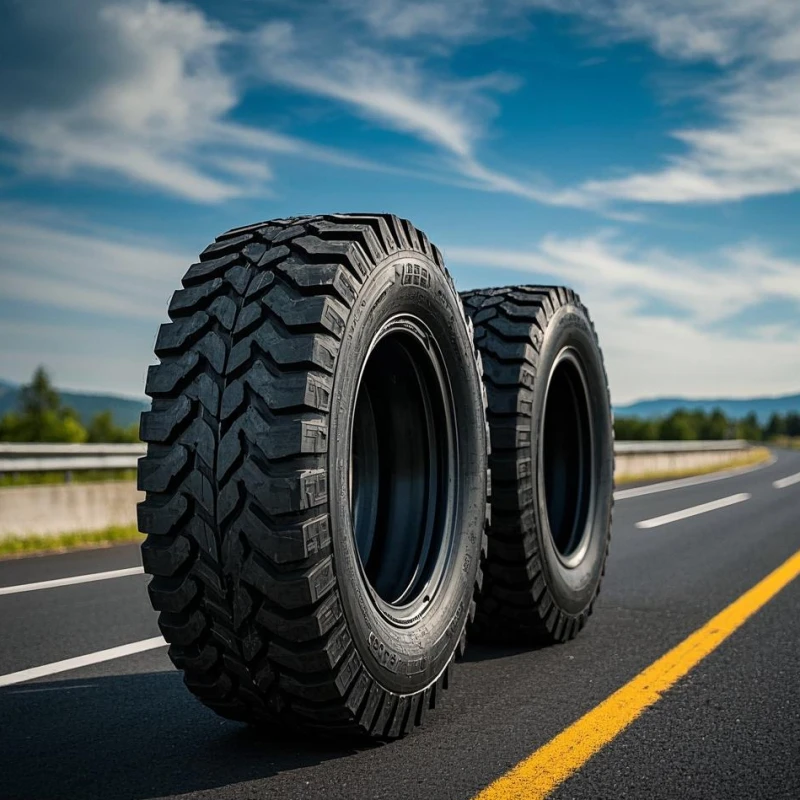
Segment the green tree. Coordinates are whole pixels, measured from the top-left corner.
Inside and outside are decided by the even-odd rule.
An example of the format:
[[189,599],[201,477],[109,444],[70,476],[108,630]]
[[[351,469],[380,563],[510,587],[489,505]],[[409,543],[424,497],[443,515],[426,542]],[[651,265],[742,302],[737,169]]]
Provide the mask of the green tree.
[[785,434],[791,437],[800,437],[800,413],[796,412],[788,412],[785,417]]
[[657,439],[659,430],[657,421],[650,419],[642,419],[638,417],[617,417],[614,422],[615,436],[617,440],[626,441],[653,440]]
[[702,414],[698,422],[698,438],[705,440],[719,440],[728,438],[731,425],[723,412],[717,408],[709,415]]
[[786,422],[782,416],[774,412],[769,419],[765,433],[766,433],[766,438],[771,439],[775,437],[787,435]]
[[110,410],[96,413],[88,425],[88,443],[129,443],[138,441],[138,430],[135,424],[128,427],[122,427],[115,424]]
[[736,429],[736,434],[737,438],[744,439],[750,441],[760,441],[763,437],[763,432],[755,412],[751,412],[745,417],[737,422]]
[[78,443],[86,441],[87,433],[74,410],[62,405],[59,395],[52,385],[48,373],[42,366],[35,371],[30,384],[22,388],[20,392],[19,411],[6,414],[0,421],[0,440],[18,442],[43,442]]
[[663,420],[660,426],[660,434],[659,438],[662,440],[693,440],[698,438],[697,422],[695,417],[687,412],[683,409],[678,409]]

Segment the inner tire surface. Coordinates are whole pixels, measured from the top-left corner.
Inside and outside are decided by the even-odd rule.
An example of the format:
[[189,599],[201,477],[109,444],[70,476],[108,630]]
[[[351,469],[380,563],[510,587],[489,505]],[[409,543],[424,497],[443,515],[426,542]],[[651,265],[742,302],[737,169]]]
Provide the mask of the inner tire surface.
[[613,428],[607,380],[597,337],[587,311],[573,291],[563,287],[516,286],[462,293],[467,313],[474,322],[475,340],[483,359],[491,435],[492,511],[485,579],[474,628],[481,636],[520,643],[554,643],[572,639],[585,625],[599,591],[608,551],[613,503]]
[[351,447],[351,501],[357,550],[368,584],[383,602],[397,606],[410,603],[433,581],[440,555],[448,549],[447,535],[454,533],[446,518],[453,502],[451,474],[456,453],[452,399],[442,364],[404,327],[391,326],[370,351],[362,373],[355,409]]
[[225,717],[335,733],[349,732],[394,739],[419,724],[446,687],[453,657],[464,646],[466,622],[474,615],[487,515],[487,434],[480,363],[462,307],[437,249],[408,222],[389,215],[332,215],[265,222],[223,233],[188,271],[169,308],[171,322],[161,327],[147,385],[153,408],[142,416],[141,435],[149,450],[140,463],[139,485],[147,497],[139,507],[139,527],[148,535],[142,549],[150,596],[173,661],[183,672],[186,685],[205,704]]

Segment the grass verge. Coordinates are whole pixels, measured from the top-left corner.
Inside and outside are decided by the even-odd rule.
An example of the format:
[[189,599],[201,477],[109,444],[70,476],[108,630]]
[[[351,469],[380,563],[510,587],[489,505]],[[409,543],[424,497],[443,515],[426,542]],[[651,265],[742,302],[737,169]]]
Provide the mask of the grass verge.
[[715,465],[699,468],[671,470],[643,473],[632,473],[615,476],[615,485],[620,486],[628,483],[639,482],[647,482],[682,478],[708,474],[721,471],[760,464],[770,460],[771,454],[767,447],[756,447],[744,454]]
[[[65,471],[58,472],[45,472],[15,473],[11,472],[0,475],[0,487],[11,487],[35,485],[54,485],[67,483]],[[125,469],[123,470],[77,470],[72,472],[69,482],[78,483],[104,481],[115,481],[136,480],[136,469]]]
[[91,547],[99,547],[132,542],[141,542],[145,537],[133,526],[117,526],[98,531],[81,531],[61,534],[47,535],[14,536],[0,539],[0,558],[6,558],[58,552]]
[[777,437],[770,441],[777,446],[795,449],[800,449],[800,437],[795,436],[795,437],[784,436],[782,437]]

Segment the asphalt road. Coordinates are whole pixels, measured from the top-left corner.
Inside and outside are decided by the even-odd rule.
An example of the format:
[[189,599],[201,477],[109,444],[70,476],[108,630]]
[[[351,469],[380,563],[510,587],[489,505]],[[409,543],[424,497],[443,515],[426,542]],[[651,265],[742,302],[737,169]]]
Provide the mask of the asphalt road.
[[[617,502],[608,570],[595,615],[579,638],[565,645],[535,650],[470,647],[443,705],[429,716],[424,727],[398,743],[365,747],[260,733],[219,719],[191,698],[160,648],[0,688],[0,798],[214,798],[390,798],[394,800],[440,798],[468,799],[594,707],[800,549],[800,481],[776,489],[773,482],[800,472],[800,452],[776,452],[776,463],[743,474],[647,494],[624,492]],[[628,728],[555,791],[559,798],[800,798],[800,578],[791,583]],[[138,548],[127,547],[0,562],[0,676],[159,635],[147,598],[143,574],[4,595],[2,587],[138,566]],[[644,528],[636,524],[739,495],[736,503]]]

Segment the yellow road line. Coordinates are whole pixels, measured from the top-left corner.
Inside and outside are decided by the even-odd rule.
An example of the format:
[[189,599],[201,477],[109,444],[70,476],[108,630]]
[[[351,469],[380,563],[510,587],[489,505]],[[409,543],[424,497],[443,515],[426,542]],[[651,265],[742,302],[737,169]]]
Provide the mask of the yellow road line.
[[641,715],[644,710],[658,701],[664,693],[715,649],[750,617],[800,574],[800,550],[783,564],[670,651],[605,700],[478,794],[474,800],[534,800],[547,796]]

